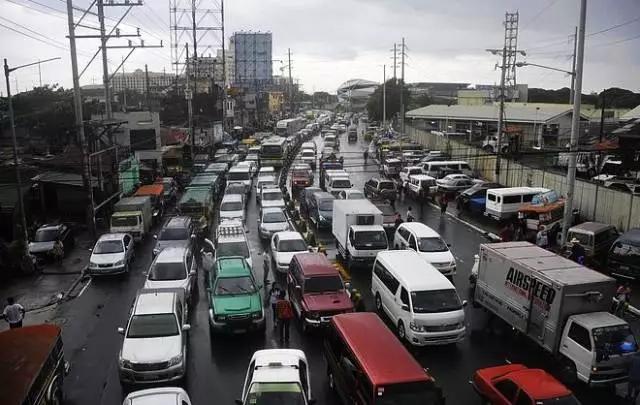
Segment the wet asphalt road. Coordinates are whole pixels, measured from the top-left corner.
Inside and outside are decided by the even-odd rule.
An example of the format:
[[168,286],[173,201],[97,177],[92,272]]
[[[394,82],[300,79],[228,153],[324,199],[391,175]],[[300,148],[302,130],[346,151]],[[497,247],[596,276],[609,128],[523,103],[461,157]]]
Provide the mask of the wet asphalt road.
[[[96,404],[120,404],[123,398],[117,372],[117,356],[123,337],[117,333],[117,327],[125,325],[137,290],[143,286],[146,270],[151,262],[152,238],[147,238],[137,249],[137,254],[132,273],[123,279],[94,279],[80,296],[58,308],[55,321],[64,324],[63,335],[66,356],[71,365],[71,371],[65,383],[66,403],[74,405]],[[500,327],[489,328],[485,312],[466,306],[468,336],[463,342],[451,347],[409,348],[421,364],[431,372],[444,390],[448,404],[474,404],[480,401],[467,382],[477,368],[502,364],[507,360],[544,368],[553,371],[551,363],[541,352],[524,340],[516,338]],[[217,404],[232,404],[234,399],[239,397],[248,363],[254,350],[279,347],[269,316],[265,335],[254,335],[210,338],[207,317],[208,306],[205,295],[200,293],[191,317],[186,388],[194,405]],[[468,299],[468,277],[478,245],[487,241],[481,234],[449,216],[443,216],[431,206],[424,206],[422,212],[414,205],[414,215],[441,234],[451,247],[457,261],[458,271],[454,280],[461,298]],[[318,404],[338,404],[328,388],[325,365],[321,351],[321,338],[319,334],[302,336],[299,326],[294,321],[289,347],[303,349],[311,365],[312,392]],[[355,187],[361,189],[366,180],[377,173],[377,168],[371,159],[365,167],[362,157],[364,142],[348,144],[343,134],[341,151]],[[264,280],[263,253],[265,246],[260,242],[257,232],[257,207],[253,196],[249,201],[247,221],[256,277]],[[368,310],[374,309],[370,291],[370,269],[361,268],[351,271],[352,285],[363,293]],[[610,392],[578,389],[577,393],[584,404],[619,403],[620,398],[614,397]],[[319,234],[320,239],[329,249],[329,257],[334,258],[333,243],[329,230]],[[396,202],[398,211],[404,216],[411,200]],[[203,274],[199,273],[199,291],[204,293]],[[321,138],[316,138],[319,153],[321,149]],[[273,277],[266,273],[269,282]]]

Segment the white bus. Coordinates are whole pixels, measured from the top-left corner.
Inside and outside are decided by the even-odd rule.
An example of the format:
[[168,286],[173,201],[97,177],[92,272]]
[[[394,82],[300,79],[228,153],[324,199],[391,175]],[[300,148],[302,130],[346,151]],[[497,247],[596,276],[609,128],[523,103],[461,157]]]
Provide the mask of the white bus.
[[305,123],[306,121],[301,118],[293,118],[291,119],[287,119],[278,121],[276,125],[276,133],[278,136],[285,137],[293,136],[299,131],[305,127]]
[[543,193],[550,191],[550,189],[534,187],[514,187],[510,188],[488,189],[486,195],[486,202],[485,215],[493,218],[497,220],[501,220],[515,216],[522,204],[531,202],[534,196]]
[[288,152],[288,145],[286,138],[275,136],[264,139],[262,143],[259,156],[260,165],[263,167],[265,166],[282,167],[284,158]]

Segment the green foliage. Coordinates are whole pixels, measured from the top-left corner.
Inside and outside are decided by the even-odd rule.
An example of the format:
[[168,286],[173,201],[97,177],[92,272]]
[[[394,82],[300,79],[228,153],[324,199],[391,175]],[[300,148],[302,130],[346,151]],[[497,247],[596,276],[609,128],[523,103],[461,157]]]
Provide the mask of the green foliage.
[[[640,104],[640,93],[635,93],[629,90],[618,88],[609,88],[598,94],[582,94],[582,104],[594,105],[601,108],[602,96],[604,92],[605,97],[605,104],[606,108],[633,108]],[[528,94],[529,102],[534,103],[550,103],[569,104],[570,88],[565,88],[554,90],[549,90],[537,88],[532,88],[528,90]]]
[[[402,84],[400,80],[396,83],[395,79],[391,79],[386,82],[386,120],[396,115],[400,110],[400,92],[402,88],[405,106],[408,106],[411,102],[411,98],[409,90],[407,86]],[[370,119],[376,121],[381,121],[383,118],[383,87],[381,84],[369,98],[366,108]]]

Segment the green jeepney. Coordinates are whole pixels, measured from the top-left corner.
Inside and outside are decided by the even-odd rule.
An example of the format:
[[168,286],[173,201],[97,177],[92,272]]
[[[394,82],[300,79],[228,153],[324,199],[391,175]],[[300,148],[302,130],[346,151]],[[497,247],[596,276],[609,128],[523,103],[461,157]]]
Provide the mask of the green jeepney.
[[207,189],[210,193],[214,203],[221,194],[221,190],[222,180],[220,176],[216,174],[210,173],[202,173],[194,177],[186,188],[187,190],[192,189]]
[[217,260],[214,267],[213,276],[207,277],[207,290],[209,305],[209,325],[212,333],[243,333],[251,331],[265,332],[265,315],[261,295],[262,285],[258,284],[249,265],[243,257],[225,257]]
[[181,198],[177,205],[177,210],[180,215],[190,216],[198,224],[200,232],[208,232],[211,223],[213,218],[213,210],[214,206],[211,192],[208,188],[187,188]]

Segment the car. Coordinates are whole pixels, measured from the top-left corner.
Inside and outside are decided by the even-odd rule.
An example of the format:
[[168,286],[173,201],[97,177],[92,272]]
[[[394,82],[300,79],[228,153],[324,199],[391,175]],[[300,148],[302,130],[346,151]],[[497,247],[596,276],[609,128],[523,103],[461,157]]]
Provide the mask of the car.
[[294,349],[267,349],[256,351],[252,357],[246,375],[241,398],[236,400],[236,404],[243,405],[292,404],[301,405],[310,405],[316,402],[311,397],[311,388],[309,364],[303,351]]
[[364,193],[367,198],[378,199],[384,199],[395,200],[397,196],[397,191],[396,184],[391,180],[374,177],[365,183],[364,188]]
[[152,253],[154,257],[163,249],[166,247],[186,247],[190,246],[192,238],[195,237],[195,227],[191,217],[185,216],[177,216],[167,220],[158,235],[154,235],[155,243]]
[[33,241],[30,242],[28,246],[29,253],[39,259],[48,259],[53,257],[53,253],[54,243],[58,240],[62,241],[64,255],[68,254],[75,245],[75,242],[72,230],[68,225],[62,223],[60,224],[46,224],[41,226],[36,230]]
[[129,273],[131,262],[133,261],[135,254],[133,237],[129,234],[123,233],[109,233],[101,236],[93,247],[87,268],[86,273],[91,276]]
[[284,208],[285,204],[283,194],[280,188],[276,186],[272,187],[262,187],[261,192],[260,203],[261,209],[268,208],[277,207]]
[[465,190],[473,186],[474,184],[473,179],[468,176],[464,174],[449,174],[441,179],[436,180],[437,187],[439,192],[457,192]]
[[259,219],[258,220],[258,225],[259,235],[262,240],[270,240],[273,235],[277,232],[289,230],[291,226],[283,208],[279,207],[269,207],[261,210]]
[[483,401],[496,405],[537,404],[557,404],[580,405],[580,403],[570,390],[551,375],[542,369],[532,369],[520,364],[508,364],[480,369],[475,372],[470,382]]
[[339,272],[327,258],[324,254],[307,252],[293,255],[287,275],[286,287],[295,313],[299,320],[304,333],[311,329],[327,326],[332,316],[340,313],[353,312],[354,308],[349,292],[350,285],[343,282]]
[[254,171],[257,173],[259,165],[259,155],[256,153],[251,153],[247,155],[245,159],[246,162],[252,162],[255,166],[256,170]]
[[214,261],[224,257],[243,257],[249,264],[252,267],[251,249],[242,223],[234,220],[222,222],[218,227],[216,235],[215,248],[215,254]]
[[315,223],[318,228],[327,228],[331,226],[333,214],[333,202],[336,198],[330,193],[321,191],[313,194],[308,207],[309,218]]
[[242,165],[241,162],[232,167],[228,172],[226,176],[227,181],[227,185],[232,182],[241,183],[245,186],[245,195],[251,192],[252,178],[254,173],[252,167],[246,165]]
[[176,181],[175,181],[173,177],[162,177],[160,181],[164,187],[163,195],[165,202],[175,201],[177,197],[178,185]]
[[475,184],[471,187],[464,190],[456,197],[456,206],[458,210],[469,210],[471,207],[471,202],[475,200],[481,201],[486,199],[486,194],[488,189],[500,188],[502,187],[500,184],[492,182],[484,182]]
[[262,166],[259,171],[258,173],[258,177],[269,175],[275,177],[276,173],[275,172],[275,168],[272,166]]
[[300,153],[299,157],[302,162],[309,164],[312,169],[315,169],[316,165],[316,154],[314,150],[312,149],[303,149]]
[[404,184],[405,193],[415,200],[418,200],[422,197],[429,196],[429,195],[433,196],[437,190],[436,179],[433,177],[423,174],[411,174],[409,178],[408,182]]
[[197,267],[191,249],[186,247],[169,247],[162,250],[151,263],[144,286],[144,288],[154,289],[163,288],[177,288],[183,290],[186,300],[186,304],[190,302],[194,290],[197,286]]
[[291,169],[290,169],[292,173],[296,173],[296,172],[302,175],[304,175],[304,171],[305,172],[307,173],[306,178],[307,176],[310,180],[310,184],[308,185],[312,185],[314,180],[314,171],[309,163],[296,163],[292,165]]
[[340,191],[337,196],[337,199],[344,200],[364,199],[367,197],[365,197],[363,192],[359,190],[350,189],[346,189]]
[[382,171],[386,177],[391,177],[396,176],[399,174],[402,167],[402,161],[394,157],[389,157],[385,159],[384,158],[382,166]]
[[261,294],[262,285],[258,284],[253,274],[251,267],[243,257],[225,257],[216,260],[213,277],[207,277],[207,292],[209,304],[209,320],[210,330],[212,334],[225,332],[230,333],[242,333],[250,331],[257,331],[264,332],[266,323]]
[[269,175],[262,175],[264,176],[259,176],[256,182],[256,201],[260,202],[260,197],[262,189],[267,186],[277,186],[277,181],[275,176]]
[[225,194],[220,205],[219,210],[219,221],[221,222],[229,220],[237,220],[244,223],[245,219],[245,210],[244,199],[243,195],[233,194],[229,194],[226,191]]
[[184,378],[186,372],[187,350],[188,340],[187,333],[190,329],[185,312],[185,300],[181,289],[173,290],[143,289],[137,295],[126,327],[118,327],[118,332],[124,336],[118,359],[119,378],[122,385],[126,387],[135,384],[177,383]]
[[299,232],[293,231],[281,231],[283,232],[278,232],[273,235],[270,242],[270,261],[272,270],[275,270],[280,273],[286,273],[295,254],[300,253],[308,252],[308,246],[304,238]]
[[407,249],[416,251],[428,262],[446,276],[453,277],[456,272],[456,261],[448,245],[435,230],[420,222],[404,222],[397,227],[393,241],[393,245],[395,249]]
[[248,159],[244,161],[238,162],[235,167],[242,168],[249,168],[249,172],[251,177],[258,173],[258,169],[257,156],[256,159]]
[[152,388],[135,391],[126,396],[123,402],[123,405],[147,405],[151,404],[164,405],[192,405],[188,394],[184,389],[177,387],[161,387],[159,388]]
[[314,193],[324,191],[318,187],[306,187],[300,192],[299,197],[300,210],[301,214],[305,216],[309,216],[309,209],[310,203]]
[[402,187],[405,188],[408,182],[411,175],[415,175],[422,174],[422,168],[418,166],[408,166],[403,168],[402,168],[399,173],[399,177],[401,184]]

